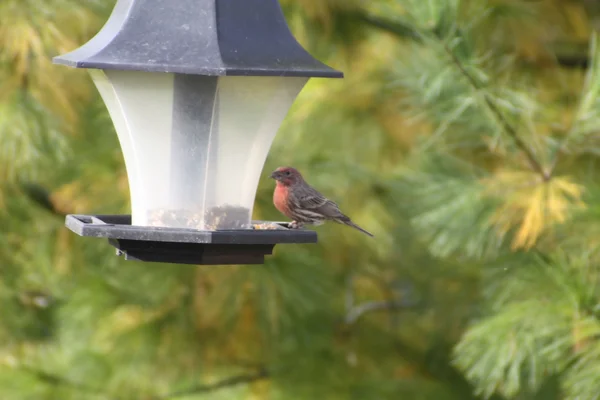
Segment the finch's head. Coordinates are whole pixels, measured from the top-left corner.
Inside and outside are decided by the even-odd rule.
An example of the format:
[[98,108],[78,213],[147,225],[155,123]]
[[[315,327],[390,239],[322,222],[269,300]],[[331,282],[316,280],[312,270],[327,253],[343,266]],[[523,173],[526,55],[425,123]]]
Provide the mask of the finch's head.
[[270,176],[270,177],[281,183],[286,186],[295,185],[293,184],[299,183],[303,181],[302,175],[295,168],[289,167],[278,167]]

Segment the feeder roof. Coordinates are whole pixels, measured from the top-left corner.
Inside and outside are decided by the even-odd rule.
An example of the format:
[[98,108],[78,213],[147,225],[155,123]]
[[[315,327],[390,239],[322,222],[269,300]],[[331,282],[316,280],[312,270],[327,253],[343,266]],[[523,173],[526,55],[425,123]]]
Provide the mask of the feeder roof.
[[81,47],[69,53],[53,58],[54,63],[80,68],[131,70],[217,76],[295,76],[341,78],[343,74],[316,60],[298,43],[289,30],[278,0],[118,0],[108,21],[96,36]]

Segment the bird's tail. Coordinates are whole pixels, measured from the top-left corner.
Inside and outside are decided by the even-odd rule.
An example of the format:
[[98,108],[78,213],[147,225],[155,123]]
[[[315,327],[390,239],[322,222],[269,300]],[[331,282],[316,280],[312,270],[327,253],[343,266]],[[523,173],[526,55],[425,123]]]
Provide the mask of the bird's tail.
[[349,219],[347,220],[342,220],[342,224],[343,223],[360,231],[371,237],[374,237],[374,235],[362,228],[353,222]]

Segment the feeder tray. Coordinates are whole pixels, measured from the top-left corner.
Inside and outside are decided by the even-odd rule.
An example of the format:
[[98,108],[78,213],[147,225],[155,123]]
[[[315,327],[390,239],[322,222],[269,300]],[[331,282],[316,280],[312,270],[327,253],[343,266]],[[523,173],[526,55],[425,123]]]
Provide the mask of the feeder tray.
[[254,229],[216,230],[212,231],[180,228],[136,226],[131,224],[131,215],[67,215],[66,220],[66,228],[81,236],[107,238],[109,243],[117,249],[117,255],[123,255],[126,260],[183,264],[215,265],[236,264],[264,264],[265,255],[271,255],[275,244],[317,243],[317,235],[315,231],[299,229],[290,229],[287,222],[252,221]]

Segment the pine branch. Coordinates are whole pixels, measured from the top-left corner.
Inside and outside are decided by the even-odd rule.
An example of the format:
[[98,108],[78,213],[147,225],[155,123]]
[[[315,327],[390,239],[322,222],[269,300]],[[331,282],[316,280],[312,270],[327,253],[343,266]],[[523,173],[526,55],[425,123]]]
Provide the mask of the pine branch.
[[[154,400],[167,400],[204,393],[214,392],[220,389],[228,388],[244,384],[247,384],[270,378],[271,374],[266,368],[260,367],[256,372],[248,374],[242,374],[223,379],[212,384],[195,386],[187,389],[175,392],[162,396],[151,398]],[[54,374],[28,367],[20,367],[20,369],[33,375],[47,384],[54,386],[62,386],[111,400],[125,400],[121,397],[115,397],[103,392],[96,388],[77,382],[72,381],[67,378]]]
[[546,181],[550,180],[551,174],[543,168],[542,164],[538,161],[533,152],[526,143],[519,135],[515,128],[509,123],[493,101],[490,98],[488,94],[482,91],[483,87],[465,67],[456,55],[440,37],[433,32],[420,33],[417,29],[410,27],[410,25],[390,20],[383,17],[366,14],[361,17],[361,20],[371,26],[395,35],[402,38],[409,38],[414,40],[415,42],[422,43],[424,38],[432,38],[440,44],[453,63],[465,78],[475,92],[482,93],[484,102],[486,106],[507,135],[512,138],[517,147],[524,153],[531,167]]
[[561,156],[565,151],[570,141],[577,132],[578,127],[585,118],[585,114],[594,108],[594,100],[598,95],[598,77],[600,69],[598,62],[597,35],[592,35],[590,43],[589,53],[590,65],[586,75],[586,81],[584,87],[584,92],[578,105],[576,114],[566,134],[560,142],[551,163],[550,174],[554,171],[558,163]]
[[352,307],[346,316],[345,321],[346,325],[351,325],[355,323],[360,317],[367,313],[375,311],[390,310],[396,310],[405,308],[409,307],[397,301],[370,301],[368,302],[362,303],[356,306]]
[[[350,274],[346,283],[346,292],[345,299],[346,315],[344,321],[347,326],[353,325],[355,323],[365,314],[376,311],[395,310],[410,308],[415,304],[402,300],[374,301],[370,301],[355,305],[355,300],[353,286],[354,275]],[[382,285],[382,289],[391,294],[393,290],[386,285]]]
[[394,21],[365,12],[361,13],[356,13],[357,17],[357,20],[370,26],[387,32],[396,36],[413,40],[416,42],[422,42],[422,38],[420,34],[408,24],[398,21]]
[[238,385],[247,384],[270,378],[270,372],[264,368],[261,368],[257,371],[250,374],[245,374],[229,377],[211,384],[205,385],[199,385],[191,388],[165,395],[165,396],[155,398],[155,400],[163,400],[174,399],[179,397],[195,395],[197,394],[213,392],[220,389],[233,387]]
[[25,366],[20,366],[19,369],[32,375],[47,384],[53,386],[61,386],[69,388],[108,399],[111,400],[123,400],[120,398],[113,397],[96,388],[77,382],[71,380],[62,376],[33,368]]
[[500,110],[496,106],[487,93],[481,91],[483,88],[471,74],[466,69],[454,52],[448,47],[447,43],[442,43],[443,48],[454,64],[476,92],[482,93],[484,101],[489,110],[494,116],[506,134],[511,137],[517,146],[525,155],[533,169],[540,174],[544,181],[548,181],[551,176],[547,171],[545,171],[541,164],[536,158],[532,151],[518,134],[516,130],[505,118]]
[[39,206],[44,209],[55,215],[62,217],[66,216],[66,213],[58,209],[51,199],[51,195],[50,191],[43,186],[37,183],[33,182],[21,182],[19,185],[25,196],[29,198]]

